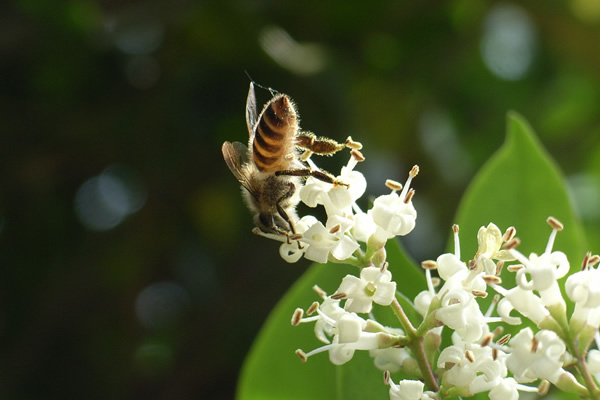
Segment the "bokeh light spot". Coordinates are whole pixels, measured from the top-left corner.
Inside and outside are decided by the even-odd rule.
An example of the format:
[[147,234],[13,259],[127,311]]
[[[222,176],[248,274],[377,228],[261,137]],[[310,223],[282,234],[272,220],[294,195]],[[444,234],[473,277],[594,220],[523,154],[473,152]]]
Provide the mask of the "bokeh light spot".
[[149,54],[156,50],[162,43],[164,36],[164,25],[157,17],[149,13],[147,9],[141,7],[124,10],[112,17],[107,18],[104,23],[105,29],[111,36],[117,48],[126,54],[133,55],[144,55]]
[[173,282],[165,281],[152,284],[141,291],[137,297],[135,304],[135,312],[141,324],[148,329],[160,329],[171,328],[177,325],[188,309],[190,305],[190,298],[188,293],[183,287]]
[[111,166],[97,176],[91,178],[84,182],[75,195],[75,211],[80,221],[86,228],[96,231],[105,231],[113,228],[120,224],[126,216],[141,209],[146,200],[146,191],[142,183],[132,171],[123,166]]
[[575,208],[580,218],[589,222],[600,220],[600,209],[597,204],[600,204],[600,175],[596,175],[587,173],[582,173],[580,174],[572,175],[568,177],[568,184],[574,199]]
[[281,66],[295,73],[305,75],[314,74],[321,71],[326,66],[326,53],[324,48],[318,44],[310,43],[306,43],[302,44],[293,39],[285,30],[277,26],[270,26],[263,29],[259,35],[259,42],[264,51],[275,61]]
[[504,80],[517,80],[522,78],[528,71],[532,63],[536,45],[536,37],[534,27],[526,12],[521,8],[513,5],[501,4],[493,7],[484,21],[484,32],[481,42],[481,52],[484,63],[493,74]]

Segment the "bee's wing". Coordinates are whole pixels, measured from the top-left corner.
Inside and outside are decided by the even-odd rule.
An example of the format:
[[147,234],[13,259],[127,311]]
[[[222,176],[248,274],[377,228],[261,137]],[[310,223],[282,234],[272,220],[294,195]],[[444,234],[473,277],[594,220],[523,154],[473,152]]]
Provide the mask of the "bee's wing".
[[242,167],[247,161],[247,147],[243,144],[239,142],[234,142],[232,143],[225,141],[222,146],[222,151],[224,159],[231,172],[240,183],[243,186],[256,198],[256,190],[249,177]]
[[246,119],[249,135],[251,139],[254,135],[254,129],[258,118],[257,114],[256,105],[256,100],[255,95],[254,86],[252,82],[250,82],[249,90],[247,99],[246,108]]

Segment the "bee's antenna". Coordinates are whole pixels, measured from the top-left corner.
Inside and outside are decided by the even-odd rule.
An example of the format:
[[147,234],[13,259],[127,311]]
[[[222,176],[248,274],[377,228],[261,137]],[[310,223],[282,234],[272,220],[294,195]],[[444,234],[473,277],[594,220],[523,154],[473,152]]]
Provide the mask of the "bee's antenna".
[[276,90],[270,87],[262,86],[264,85],[259,84],[254,80],[252,78],[247,70],[244,70],[245,73],[247,77],[248,77],[252,84],[264,90],[268,90],[271,94],[273,97],[275,94],[279,94],[280,93]]

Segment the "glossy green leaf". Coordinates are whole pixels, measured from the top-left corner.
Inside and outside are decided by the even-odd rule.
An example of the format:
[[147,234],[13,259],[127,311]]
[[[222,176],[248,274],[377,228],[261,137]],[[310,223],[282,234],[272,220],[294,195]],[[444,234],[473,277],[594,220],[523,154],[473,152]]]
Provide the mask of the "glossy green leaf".
[[[503,231],[510,226],[514,226],[521,241],[518,250],[528,256],[530,252],[543,253],[551,230],[545,221],[550,216],[554,216],[564,224],[564,230],[558,233],[554,248],[566,253],[571,263],[571,271],[578,270],[587,248],[581,224],[575,215],[562,173],[537,139],[528,123],[518,114],[510,112],[507,119],[507,134],[505,143],[487,162],[474,179],[464,196],[457,213],[456,222],[460,227],[461,248],[463,261],[472,258],[477,250],[476,234],[479,228],[493,222]],[[453,246],[451,240],[448,247]]]

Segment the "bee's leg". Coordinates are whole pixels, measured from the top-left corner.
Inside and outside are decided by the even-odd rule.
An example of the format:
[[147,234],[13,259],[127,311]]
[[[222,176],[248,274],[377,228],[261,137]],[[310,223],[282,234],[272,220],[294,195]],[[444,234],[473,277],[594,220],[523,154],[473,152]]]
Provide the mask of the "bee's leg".
[[331,155],[347,147],[353,149],[361,150],[362,146],[359,142],[354,142],[350,136],[344,143],[339,143],[334,140],[324,137],[317,137],[311,132],[304,132],[299,132],[295,139],[295,144],[299,147],[306,149],[308,155],[305,157],[308,158],[313,153],[320,155]]
[[292,169],[276,171],[275,174],[277,176],[285,175],[283,176],[311,176],[316,178],[327,183],[349,187],[349,185],[341,181],[337,180],[334,176],[327,172],[322,170],[316,170],[308,168],[302,169]]
[[[297,235],[297,233],[294,222],[289,216],[285,210],[281,205],[285,200],[293,196],[296,190],[296,186],[291,182],[289,182],[289,189],[282,197],[277,200],[276,206],[279,214],[288,224],[293,235]],[[288,244],[291,244],[289,232],[286,232],[287,240],[288,238]],[[300,249],[302,248],[299,241],[298,245]]]

